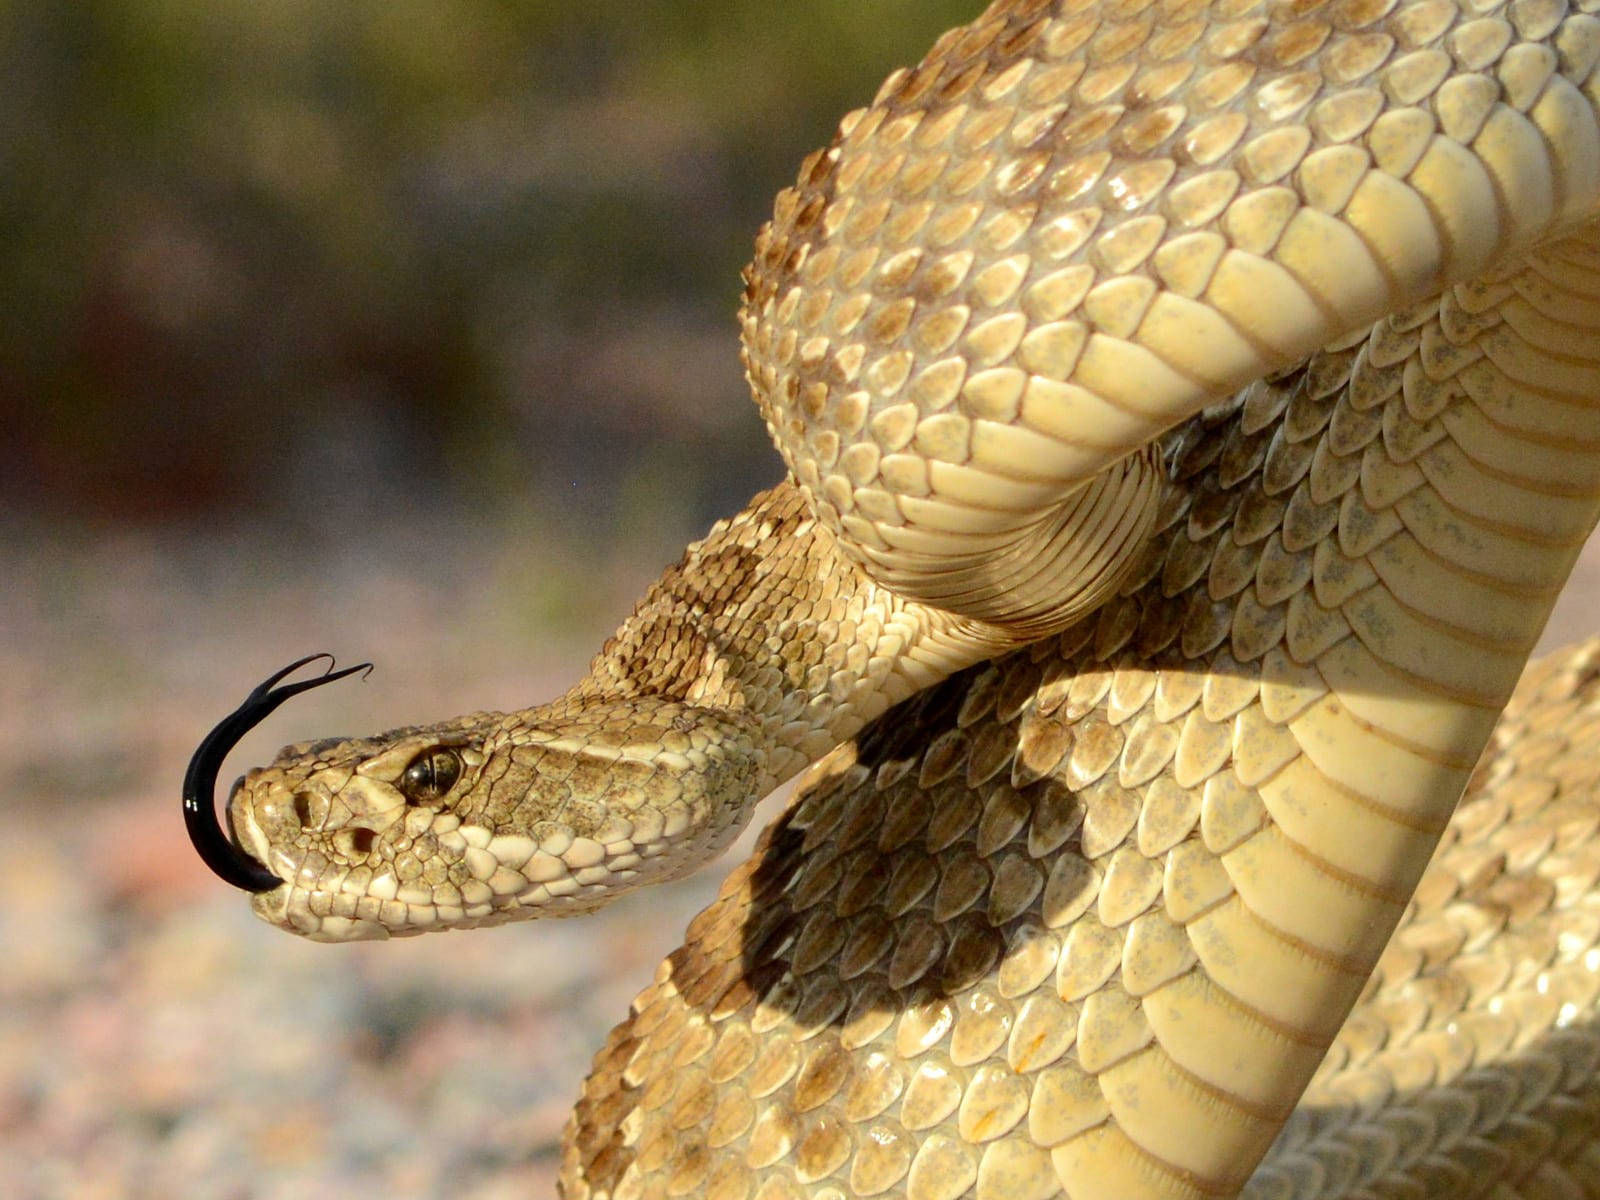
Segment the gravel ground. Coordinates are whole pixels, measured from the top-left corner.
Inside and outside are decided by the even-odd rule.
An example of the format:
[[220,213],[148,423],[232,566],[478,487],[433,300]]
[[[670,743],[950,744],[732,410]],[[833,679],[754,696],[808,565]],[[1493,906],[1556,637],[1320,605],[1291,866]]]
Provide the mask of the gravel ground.
[[[0,903],[0,1175],[11,1198],[68,1198],[521,1198],[551,1195],[561,1127],[593,1051],[721,877],[717,869],[589,918],[382,944],[329,947],[300,942],[254,920],[242,899],[206,875],[182,836],[177,783],[196,739],[261,676],[309,649],[349,647],[381,664],[368,683],[326,689],[299,700],[246,742],[233,763],[263,762],[280,743],[341,728],[363,730],[483,707],[515,707],[557,693],[643,582],[640,570],[590,566],[597,594],[577,635],[553,646],[544,636],[522,545],[474,557],[443,532],[411,543],[342,553],[210,531],[136,535],[32,528],[0,529],[0,556],[10,576],[0,598],[0,777],[8,781]],[[1600,557],[1591,546],[1545,640],[1552,646],[1600,628],[1594,604]]]

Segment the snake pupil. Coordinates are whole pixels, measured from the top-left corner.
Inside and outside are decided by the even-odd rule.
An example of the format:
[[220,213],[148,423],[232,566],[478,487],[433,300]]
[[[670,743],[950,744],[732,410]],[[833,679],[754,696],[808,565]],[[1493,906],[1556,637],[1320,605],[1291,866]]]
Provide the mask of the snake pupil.
[[435,799],[447,793],[460,777],[462,761],[458,753],[448,748],[436,747],[421,753],[406,767],[397,785],[408,801],[415,803]]

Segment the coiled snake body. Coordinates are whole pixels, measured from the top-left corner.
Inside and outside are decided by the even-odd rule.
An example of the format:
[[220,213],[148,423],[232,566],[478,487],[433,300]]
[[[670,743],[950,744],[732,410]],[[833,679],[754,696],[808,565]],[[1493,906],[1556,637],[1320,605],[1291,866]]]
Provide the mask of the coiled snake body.
[[999,3],[886,85],[780,197],[747,276],[743,339],[750,382],[792,477],[687,551],[563,699],[538,709],[291,747],[233,792],[228,841],[210,813],[210,788],[228,746],[300,685],[261,687],[198,751],[184,792],[198,846],[270,922],[327,941],[584,911],[627,888],[680,875],[728,842],[761,794],[814,761],[802,795],[699,919],[600,1053],[568,1132],[562,1184],[581,1197],[1045,1197],[1600,1196],[1600,764],[1600,644],[1540,665],[1494,728],[1600,502],[1600,20],[1559,0],[1109,0]]

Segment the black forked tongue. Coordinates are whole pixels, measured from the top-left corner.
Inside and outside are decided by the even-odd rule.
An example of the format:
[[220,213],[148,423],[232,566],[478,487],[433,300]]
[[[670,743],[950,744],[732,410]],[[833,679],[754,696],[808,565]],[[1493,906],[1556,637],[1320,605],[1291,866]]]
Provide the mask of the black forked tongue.
[[[290,697],[358,672],[371,672],[370,662],[335,672],[333,656],[321,652],[293,662],[259,684],[232,713],[221,720],[204,738],[188,764],[183,786],[183,807],[186,826],[193,845],[206,865],[225,882],[249,892],[267,892],[284,882],[229,838],[218,822],[214,799],[216,779],[226,756],[244,736]],[[277,687],[282,679],[309,663],[326,658],[328,667],[321,676]]]

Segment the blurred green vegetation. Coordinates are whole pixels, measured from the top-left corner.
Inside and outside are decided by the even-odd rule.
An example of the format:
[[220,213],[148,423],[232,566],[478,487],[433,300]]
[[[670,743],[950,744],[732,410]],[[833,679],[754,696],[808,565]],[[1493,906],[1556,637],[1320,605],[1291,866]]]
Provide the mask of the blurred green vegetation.
[[683,0],[679,3],[236,0],[64,0],[0,5],[0,63],[9,96],[0,120],[0,380],[0,500],[10,507],[120,521],[183,520],[216,514],[380,521],[438,505],[585,520],[595,536],[664,505],[692,524],[730,510],[779,471],[739,376],[735,319],[739,269],[774,194],[847,109],[867,102],[890,68],[917,60],[940,30],[976,15],[975,0]]

